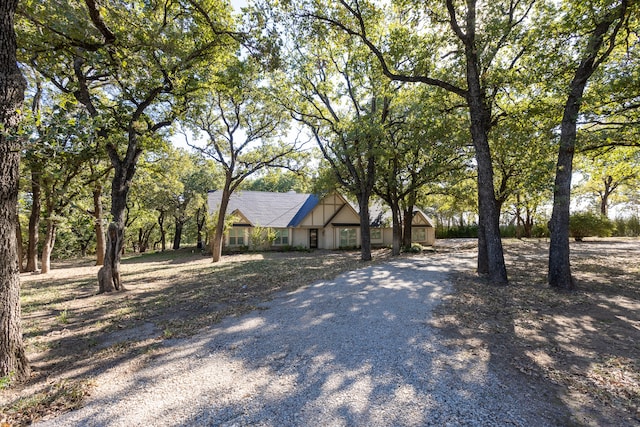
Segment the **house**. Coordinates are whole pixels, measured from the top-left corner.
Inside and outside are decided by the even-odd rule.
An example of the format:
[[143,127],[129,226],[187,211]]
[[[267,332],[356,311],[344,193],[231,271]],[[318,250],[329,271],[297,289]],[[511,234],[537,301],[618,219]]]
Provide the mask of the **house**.
[[[357,247],[361,245],[360,228],[360,216],[356,209],[341,195],[335,192],[321,198],[312,194],[301,194],[294,192],[280,193],[252,191],[240,191],[231,195],[226,215],[233,215],[233,224],[225,236],[224,247],[241,247],[250,245],[250,231],[256,227],[269,228],[274,231],[273,248],[288,246],[310,248],[332,249]],[[412,223],[412,240],[423,245],[432,245],[435,240],[435,231],[430,220],[420,211],[415,211]],[[387,246],[392,244],[392,234],[390,220],[386,220],[384,211],[380,210],[372,221],[371,236],[372,246]],[[211,214],[218,212],[222,191],[208,191],[208,209]]]

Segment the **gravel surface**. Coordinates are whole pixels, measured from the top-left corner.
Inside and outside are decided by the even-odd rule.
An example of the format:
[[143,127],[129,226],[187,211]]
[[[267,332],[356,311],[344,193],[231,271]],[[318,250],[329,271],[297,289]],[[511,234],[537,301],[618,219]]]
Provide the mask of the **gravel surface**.
[[499,426],[557,425],[558,409],[550,406],[544,394],[521,381],[515,381],[493,365],[489,353],[446,347],[429,321],[433,309],[450,289],[447,277],[452,268],[468,269],[474,266],[474,253],[407,258],[365,268],[279,296],[248,315],[226,319],[192,338],[167,340],[157,352],[138,358],[101,374],[96,379],[96,388],[82,409],[36,424],[42,426],[367,426]]

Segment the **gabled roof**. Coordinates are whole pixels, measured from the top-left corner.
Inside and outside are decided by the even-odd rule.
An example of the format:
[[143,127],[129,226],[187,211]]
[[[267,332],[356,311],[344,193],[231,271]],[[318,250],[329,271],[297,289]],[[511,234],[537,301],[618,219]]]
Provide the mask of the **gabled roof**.
[[288,227],[294,227],[298,226],[303,219],[317,206],[320,200],[316,195],[308,195],[308,197],[297,213],[291,220],[287,226]]
[[[279,228],[286,228],[294,225],[305,217],[317,204],[319,200],[315,195],[301,194],[293,192],[281,193],[254,191],[239,191],[232,194],[227,209],[228,214],[235,211],[240,213],[249,221],[252,226],[257,226]],[[222,195],[222,191],[209,191],[208,196],[210,209],[218,209]]]

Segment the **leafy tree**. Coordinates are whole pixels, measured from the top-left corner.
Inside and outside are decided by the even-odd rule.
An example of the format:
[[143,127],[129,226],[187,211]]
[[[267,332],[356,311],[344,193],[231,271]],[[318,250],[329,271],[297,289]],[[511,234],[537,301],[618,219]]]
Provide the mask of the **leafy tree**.
[[282,192],[294,191],[300,193],[308,193],[312,189],[311,178],[311,170],[299,172],[279,169],[268,169],[254,179],[246,181],[243,187],[244,189],[253,191]]
[[357,199],[360,213],[361,259],[366,261],[371,260],[370,221],[369,206],[376,180],[376,170],[385,139],[385,127],[390,125],[392,105],[398,84],[382,79],[376,62],[370,60],[369,53],[357,40],[338,35],[329,43],[325,42],[329,34],[309,32],[302,26],[297,26],[296,43],[288,54],[289,59],[287,79],[292,79],[294,95],[285,92],[280,98],[294,119],[304,124],[308,129],[326,161],[330,165],[337,182]]
[[100,293],[123,289],[119,274],[120,257],[123,244],[127,198],[140,155],[155,141],[154,136],[170,125],[179,113],[186,99],[199,84],[200,67],[213,63],[225,55],[227,46],[233,43],[227,5],[219,0],[181,1],[166,3],[135,2],[129,5],[111,2],[100,8],[94,0],[66,2],[62,8],[57,4],[25,1],[22,8],[25,57],[62,92],[72,94],[94,120],[96,134],[105,148],[114,170],[111,188],[111,223],[108,229],[104,266],[98,274]]
[[447,93],[427,86],[417,87],[408,86],[397,94],[396,108],[391,111],[393,125],[386,128],[382,157],[378,171],[378,181],[375,192],[391,207],[394,235],[392,252],[396,255],[400,253],[400,247],[411,248],[412,222],[415,207],[419,198],[442,192],[442,182],[449,181],[468,164],[470,159],[466,147],[469,136],[460,125],[466,119],[452,103]]
[[202,144],[193,143],[192,146],[204,155],[218,163],[223,172],[222,194],[213,241],[213,262],[219,262],[221,255],[226,211],[231,194],[251,175],[262,169],[272,167],[291,168],[291,158],[297,149],[295,142],[291,144],[284,142],[278,138],[285,129],[285,117],[281,109],[274,103],[267,87],[263,85],[257,68],[252,62],[238,59],[235,64],[217,73],[217,79],[220,83],[212,84],[197,102],[193,104],[187,116],[187,125],[196,132],[206,134],[206,141]]
[[0,3],[0,308],[0,333],[3,338],[0,342],[0,377],[6,377],[10,375],[19,380],[28,378],[30,370],[22,338],[20,299],[20,281],[16,240],[19,170],[21,143],[18,133],[20,118],[19,112],[22,106],[26,83],[17,65],[16,56],[16,38],[14,30],[14,18],[18,0],[8,0]]
[[514,48],[522,38],[524,31],[523,24],[532,8],[532,2],[495,2],[479,5],[474,1],[467,1],[464,6],[456,5],[454,0],[427,4],[415,1],[404,1],[395,3],[384,11],[393,20],[382,22],[373,2],[340,0],[335,8],[328,8],[323,3],[315,1],[302,1],[295,6],[302,16],[331,26],[361,40],[379,61],[384,75],[393,80],[421,83],[441,88],[458,96],[465,104],[469,112],[471,137],[474,146],[478,172],[479,236],[478,273],[489,275],[490,282],[499,285],[508,284],[499,229],[499,211],[494,188],[494,174],[488,135],[494,123],[492,116],[496,92],[512,77],[509,73],[518,62],[521,52]]
[[[579,191],[591,197],[595,197],[600,215],[608,217],[610,205],[617,202],[624,201],[625,190],[630,187],[631,192],[636,190],[640,184],[640,150],[632,147],[609,147],[594,151],[590,151],[580,156],[577,165],[577,170],[583,174],[586,179],[582,184]],[[616,198],[616,193],[621,196]]]
[[[592,2],[577,4],[573,2],[559,4],[559,10],[554,6],[548,5],[547,22],[553,22],[544,32],[551,35],[550,42],[574,47],[570,50],[570,57],[574,63],[569,65],[569,79],[560,128],[560,138],[554,186],[554,198],[552,215],[549,224],[550,234],[549,269],[548,278],[550,286],[562,289],[573,289],[575,285],[571,273],[569,258],[569,211],[574,152],[576,148],[577,134],[577,124],[583,101],[583,96],[590,78],[601,65],[606,61],[618,43],[620,31],[628,21],[630,15],[637,6],[635,2],[621,1]],[[571,43],[565,43],[564,37],[560,37],[560,31],[564,32],[572,39]],[[570,22],[574,27],[568,29],[555,27],[565,25]],[[565,19],[558,20],[559,12]],[[575,33],[587,35],[575,37]]]

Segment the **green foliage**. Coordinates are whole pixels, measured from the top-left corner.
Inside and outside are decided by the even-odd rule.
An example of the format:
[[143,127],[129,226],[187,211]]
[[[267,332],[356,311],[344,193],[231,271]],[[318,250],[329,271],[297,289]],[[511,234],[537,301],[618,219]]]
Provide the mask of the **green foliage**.
[[621,237],[640,237],[640,216],[636,215],[633,215],[629,217],[618,217],[613,221],[615,228],[614,235]]
[[477,238],[478,234],[478,225],[464,225],[466,226],[446,227],[440,226],[436,227],[436,238]]
[[582,213],[576,213],[570,216],[570,236],[574,238],[577,241],[582,241],[583,238],[592,236],[605,237],[611,236],[615,227],[613,223],[606,217],[588,212],[584,212]]
[[275,240],[277,236],[276,231],[269,227],[262,227],[256,224],[251,230],[249,234],[250,244],[251,249],[259,250],[263,249],[267,249],[272,245]]
[[406,248],[405,252],[412,253],[422,253],[424,250],[425,249],[421,244],[417,243],[412,243],[412,245],[408,248]]

